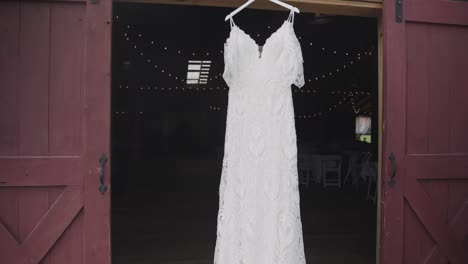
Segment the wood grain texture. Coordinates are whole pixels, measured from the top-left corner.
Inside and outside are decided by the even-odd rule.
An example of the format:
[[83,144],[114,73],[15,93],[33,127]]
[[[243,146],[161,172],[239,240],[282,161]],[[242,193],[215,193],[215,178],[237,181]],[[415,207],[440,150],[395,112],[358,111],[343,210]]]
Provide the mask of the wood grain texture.
[[25,263],[39,263],[67,228],[69,225],[77,215],[83,206],[82,188],[75,186],[70,187],[67,187],[50,209],[45,216],[35,228],[28,238],[21,246],[24,251],[23,256],[19,256],[18,259],[24,259]]
[[[299,8],[304,13],[316,13],[338,15],[360,16],[369,17],[375,17],[381,14],[382,6],[382,1],[363,1],[341,0],[292,0],[287,2]],[[169,4],[182,5],[208,6],[221,7],[230,7],[234,8],[241,5],[246,1],[238,0],[123,0],[120,2],[149,3]],[[267,1],[258,1],[251,4],[248,8],[274,10],[285,10],[284,8]]]
[[467,14],[468,8],[468,2],[464,1],[455,1],[433,0],[412,0],[410,1],[403,1],[403,6],[405,14],[405,20],[409,21],[435,23],[440,24],[463,25],[468,25],[468,18]]
[[0,97],[0,155],[16,155],[18,150],[18,120],[10,117],[12,113],[16,113],[18,109],[18,100],[19,62],[19,26],[20,26],[18,14],[20,10],[19,2],[9,2],[1,4],[0,13],[0,31],[2,35],[2,39],[0,42],[0,78],[1,82]]
[[85,88],[84,95],[83,122],[84,148],[83,153],[84,161],[83,168],[85,196],[84,229],[85,246],[84,259],[85,264],[110,264],[111,259],[110,230],[110,189],[103,196],[98,189],[98,179],[99,157],[104,153],[109,159],[104,169],[105,177],[105,184],[109,187],[110,179],[110,143],[111,97],[110,93],[111,77],[111,42],[112,0],[101,0],[98,5],[86,5],[86,24],[85,33],[86,37],[85,64],[86,72],[84,82]]
[[40,264],[53,264],[57,263],[78,264],[84,264],[84,243],[83,222],[83,218],[84,212],[82,209],[79,214],[75,218],[62,235],[57,241],[52,248],[44,258]]
[[[88,1],[54,1],[42,1],[0,2],[0,30],[6,38],[0,42],[0,77],[7,82],[0,89],[1,117],[0,132],[0,263],[5,264],[64,264],[91,264],[110,263],[110,212],[109,193],[101,195],[97,188],[99,183],[97,166],[99,155],[95,154],[109,151],[110,125],[110,25],[111,1],[101,1],[97,4],[88,5]],[[84,184],[87,175],[88,187]],[[84,207],[85,199],[89,208]]]
[[49,195],[51,192],[46,188],[22,188],[16,193],[19,201],[17,211],[19,231],[18,241],[12,238],[10,232],[0,225],[0,239],[9,251],[2,247],[0,254],[3,263],[8,264],[39,263],[73,220],[83,206],[83,200],[81,187],[77,186],[69,186],[62,193],[61,190],[53,190],[53,192],[60,192],[60,195],[55,194],[54,201],[49,207],[50,202]]
[[83,181],[80,169],[82,166],[82,159],[79,157],[36,157],[30,158],[26,157],[22,158],[0,158],[0,187],[11,186],[52,186],[81,185]]
[[376,263],[379,264],[380,262],[380,250],[381,244],[380,244],[382,233],[382,220],[381,216],[382,206],[382,197],[383,179],[382,181],[383,174],[382,165],[384,161],[383,152],[383,96],[384,98],[383,91],[383,23],[381,15],[378,19],[378,85],[378,136],[379,134],[378,143],[378,175],[376,187],[377,189],[377,222],[376,229],[377,227],[376,256]]
[[48,155],[48,132],[49,80],[49,69],[50,7],[48,3],[29,3],[21,2],[19,42],[19,64],[21,76],[27,76],[27,78],[19,78],[18,104],[19,108],[17,117],[19,124],[19,155]]
[[19,222],[17,218],[18,214],[19,198],[18,194],[19,189],[15,188],[0,188],[0,221],[2,225],[0,225],[0,241],[6,241],[5,244],[8,248],[12,245],[16,245],[15,241],[19,241]]
[[401,169],[400,168],[396,177],[397,184],[392,188],[389,187],[389,182],[392,170],[392,167],[389,161],[389,157],[392,152],[396,155],[396,161],[401,168],[401,161],[405,151],[405,132],[402,128],[401,118],[405,115],[406,110],[405,97],[405,60],[405,50],[404,27],[395,22],[395,0],[384,0],[383,5],[383,67],[384,71],[383,78],[383,133],[382,194],[381,235],[380,264],[386,264],[403,263],[403,220],[402,218],[404,210],[403,186],[400,182],[405,176],[405,171]]
[[[384,155],[388,157],[392,151],[396,155],[398,172],[395,179],[397,183],[393,189],[384,183],[382,214],[382,238],[381,263],[468,263],[468,229],[465,225],[468,221],[468,170],[467,106],[461,104],[460,97],[468,98],[467,79],[465,71],[467,65],[467,52],[460,47],[468,47],[468,25],[465,17],[460,17],[461,11],[468,15],[468,5],[464,2],[429,0],[423,3],[418,0],[410,0],[405,2],[402,24],[394,21],[394,1],[384,1],[384,23],[385,27],[384,44]],[[384,162],[384,182],[390,178],[392,167],[388,160]]]
[[83,22],[85,9],[80,5],[58,4],[51,7],[50,50],[50,79],[49,114],[50,118],[49,125],[49,155],[81,155],[81,106],[82,102],[81,93],[83,89],[83,84],[82,80],[83,76],[84,46],[84,26]]

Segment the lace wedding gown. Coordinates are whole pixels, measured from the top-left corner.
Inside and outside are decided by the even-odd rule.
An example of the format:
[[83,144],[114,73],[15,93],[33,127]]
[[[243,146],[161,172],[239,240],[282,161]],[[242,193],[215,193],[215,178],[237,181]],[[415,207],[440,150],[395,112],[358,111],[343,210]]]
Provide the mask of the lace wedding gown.
[[216,246],[214,264],[304,264],[305,260],[299,202],[296,135],[291,88],[291,83],[301,88],[304,84],[302,53],[300,45],[293,28],[293,11],[290,16],[266,41],[262,48],[251,37],[231,21],[231,30],[224,49],[225,67],[223,77],[230,88],[229,93],[225,142],[225,150],[219,192],[219,204]]

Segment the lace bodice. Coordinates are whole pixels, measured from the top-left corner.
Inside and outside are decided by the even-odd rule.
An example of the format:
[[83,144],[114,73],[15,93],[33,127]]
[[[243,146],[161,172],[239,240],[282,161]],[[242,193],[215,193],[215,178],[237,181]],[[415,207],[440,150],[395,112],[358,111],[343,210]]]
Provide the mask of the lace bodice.
[[293,27],[293,20],[288,19],[273,33],[266,40],[264,45],[260,46],[251,36],[241,29],[231,20],[231,29],[230,34],[225,44],[224,51],[225,67],[223,77],[230,88],[237,89],[232,85],[242,81],[246,82],[251,79],[258,79],[262,78],[269,79],[273,78],[276,81],[281,81],[284,86],[294,84],[299,87],[304,86],[303,63],[303,59],[300,44],[295,34]]
[[300,44],[293,30],[293,12],[290,16],[266,41],[262,48],[245,32],[231,21],[231,30],[224,49],[225,65],[223,76],[230,89],[229,94],[223,164],[219,192],[219,205],[216,248],[214,264],[305,264],[300,214],[297,172],[297,156],[296,135],[291,88],[292,83],[302,88],[304,84],[303,61]]

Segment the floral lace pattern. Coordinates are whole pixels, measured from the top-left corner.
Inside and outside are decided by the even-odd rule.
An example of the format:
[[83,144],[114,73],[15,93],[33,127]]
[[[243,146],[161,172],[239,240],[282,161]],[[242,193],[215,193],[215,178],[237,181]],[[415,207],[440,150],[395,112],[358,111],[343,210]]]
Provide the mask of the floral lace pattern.
[[296,135],[291,88],[292,83],[301,88],[304,84],[303,59],[300,44],[294,32],[292,15],[266,41],[262,48],[246,33],[231,21],[231,31],[224,48],[225,67],[223,77],[230,88],[229,93],[225,141],[225,147],[219,192],[219,203],[217,235],[214,264],[305,264],[298,184]]

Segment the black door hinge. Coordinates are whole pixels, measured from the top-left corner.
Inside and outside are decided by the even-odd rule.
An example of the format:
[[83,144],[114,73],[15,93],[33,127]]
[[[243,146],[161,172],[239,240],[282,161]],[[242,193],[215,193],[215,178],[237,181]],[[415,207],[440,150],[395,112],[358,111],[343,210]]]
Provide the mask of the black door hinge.
[[402,1],[404,0],[396,0],[396,21],[397,23],[401,23],[403,19],[403,10]]

